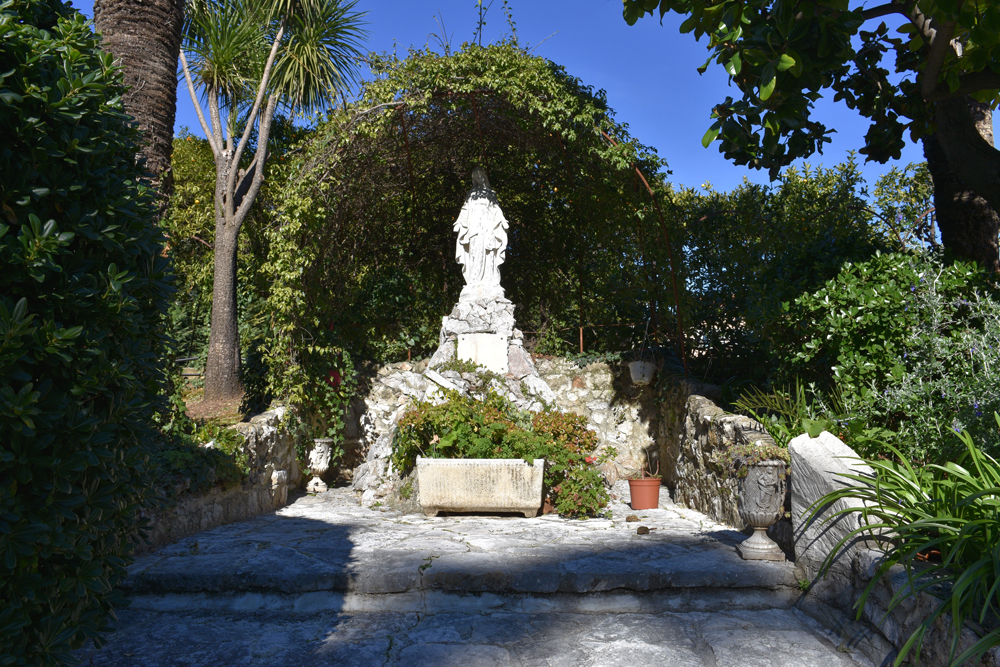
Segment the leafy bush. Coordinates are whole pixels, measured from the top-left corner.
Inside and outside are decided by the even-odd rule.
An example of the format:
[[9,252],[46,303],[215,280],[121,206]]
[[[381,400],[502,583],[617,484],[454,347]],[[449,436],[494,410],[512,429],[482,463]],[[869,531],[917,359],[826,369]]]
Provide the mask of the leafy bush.
[[[203,492],[215,486],[232,487],[246,477],[249,472],[249,454],[244,448],[244,437],[235,430],[211,423],[200,426],[187,416],[185,403],[180,394],[175,392],[170,398],[170,410],[154,414],[154,422],[159,428],[159,437],[154,440],[149,466],[149,481],[157,492],[157,502],[170,504],[183,492]],[[213,441],[214,447],[202,446]]]
[[[917,663],[924,635],[940,616],[950,614],[950,639],[949,664],[957,666],[976,659],[992,647],[1000,645],[1000,511],[1000,463],[979,449],[967,432],[957,437],[967,450],[959,462],[913,468],[901,451],[892,450],[899,462],[881,459],[864,461],[875,471],[875,478],[852,475],[842,475],[856,484],[823,496],[810,509],[815,513],[842,498],[860,499],[861,526],[843,538],[829,554],[820,571],[826,573],[843,546],[860,536],[879,543],[885,552],[876,573],[856,603],[859,619],[869,595],[882,576],[898,563],[904,566],[909,582],[889,601],[888,612],[922,591],[941,600],[932,615],[922,621],[899,652],[894,664],[900,666],[914,649]],[[981,641],[959,653],[960,630],[968,620],[980,624]],[[853,506],[825,518],[829,521],[857,509]],[[1000,415],[994,414],[998,426]]]
[[610,448],[596,454],[597,436],[585,427],[586,419],[575,415],[552,411],[536,412],[519,409],[503,397],[488,389],[482,401],[454,392],[446,392],[446,401],[438,405],[419,401],[401,418],[393,445],[392,464],[404,474],[413,468],[418,455],[430,458],[521,458],[528,462],[538,458],[547,459],[544,480],[547,491],[557,511],[568,516],[595,515],[607,506],[609,498],[597,466],[612,458],[616,452]]
[[813,382],[806,386],[796,380],[793,390],[777,388],[769,392],[754,388],[744,392],[734,404],[734,410],[759,420],[778,447],[787,448],[792,439],[804,433],[814,438],[824,431],[830,432],[855,449],[866,450],[880,446],[884,438],[895,434],[885,429],[869,425],[861,418],[847,414],[840,392],[836,391],[825,397]]
[[[961,452],[955,450],[946,431],[968,429],[978,439],[993,428],[981,415],[1000,408],[1000,371],[996,352],[1000,347],[1000,306],[993,297],[984,273],[967,263],[944,264],[935,253],[878,254],[867,262],[845,265],[840,274],[815,293],[802,295],[789,310],[789,318],[799,325],[801,348],[787,347],[779,357],[785,377],[804,377],[830,392],[835,387],[841,399],[843,412],[852,421],[897,432],[897,443],[913,461],[933,460],[940,463]],[[878,454],[877,440],[869,440],[860,449],[863,454]]]
[[744,393],[734,404],[735,410],[759,420],[778,446],[786,448],[792,439],[806,432],[812,437],[817,437],[824,430],[837,433],[837,423],[829,417],[830,412],[813,384],[808,387],[809,399],[806,394],[807,388],[799,382],[796,382],[794,391],[776,389],[771,392],[764,392],[758,388],[754,388]]
[[142,534],[136,515],[150,493],[143,471],[153,434],[150,425],[162,384],[155,361],[163,346],[162,325],[169,289],[160,231],[151,221],[156,208],[147,188],[136,181],[139,137],[121,108],[121,77],[83,17],[56,0],[0,0],[0,249],[0,601],[0,664],[54,665],[71,659],[70,650],[106,630],[106,618],[123,600],[115,588],[125,574],[133,544]]
[[865,183],[853,159],[832,169],[788,169],[772,187],[745,183],[729,192],[719,192],[707,185],[704,194],[689,188],[670,193],[672,212],[683,253],[680,263],[683,283],[687,286],[684,318],[690,340],[692,369],[707,377],[723,379],[733,376],[763,384],[772,379],[770,366],[761,362],[773,349],[786,347],[795,332],[792,323],[782,317],[782,304],[821,287],[825,281],[835,277],[844,263],[865,261],[877,251],[896,247],[897,240],[868,208],[864,197]]

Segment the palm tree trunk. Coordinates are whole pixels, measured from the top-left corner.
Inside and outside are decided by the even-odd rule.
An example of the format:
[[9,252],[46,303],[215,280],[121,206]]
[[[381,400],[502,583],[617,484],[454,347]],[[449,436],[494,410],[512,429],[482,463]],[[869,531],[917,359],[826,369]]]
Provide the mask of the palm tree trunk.
[[125,108],[135,119],[146,138],[139,156],[144,159],[164,206],[172,191],[170,163],[176,107],[177,67],[184,17],[184,0],[94,0],[94,21],[107,49],[124,69],[124,82],[130,89],[124,100]]

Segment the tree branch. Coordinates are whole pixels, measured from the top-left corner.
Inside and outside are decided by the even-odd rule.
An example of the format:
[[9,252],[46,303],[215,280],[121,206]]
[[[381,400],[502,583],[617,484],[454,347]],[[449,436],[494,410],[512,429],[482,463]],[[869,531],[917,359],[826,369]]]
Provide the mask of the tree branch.
[[930,51],[925,66],[921,83],[921,92],[925,99],[932,93],[937,85],[938,80],[944,60],[948,52],[957,22],[948,20],[940,29],[935,31],[935,35],[930,44]]
[[[275,61],[280,43],[283,37],[287,21],[287,15],[282,21],[276,34],[260,83],[254,105],[246,121],[244,133],[237,146],[232,161],[232,166],[226,182],[226,192],[231,193],[235,190],[236,171],[243,152],[249,140],[250,134],[264,98],[269,81],[271,70]],[[265,135],[262,121],[258,134],[258,144]],[[271,106],[271,98],[267,104]],[[258,145],[258,155],[260,154]]]
[[192,235],[191,238],[203,244],[210,249],[214,250],[214,245],[203,240],[196,235]]
[[275,92],[269,97],[267,106],[264,114],[261,118],[258,133],[258,143],[255,157],[256,169],[252,171],[248,170],[248,174],[253,174],[253,178],[245,196],[241,202],[234,216],[237,231],[246,217],[264,181],[263,172],[267,154],[267,147],[272,119],[278,97]]
[[911,22],[918,30],[927,43],[933,43],[937,32],[930,18],[924,15],[915,3],[909,11],[908,16]]
[[908,3],[898,2],[893,2],[864,10],[861,13],[864,20],[868,20],[894,14],[900,14],[909,17],[910,13],[910,7]]
[[214,156],[218,158],[221,151],[214,141],[212,133],[208,126],[199,102],[196,95],[186,58],[182,49],[179,56],[187,86],[199,120]]
[[983,90],[1000,89],[1000,75],[988,69],[963,75],[959,79],[959,88],[952,92],[947,83],[937,84],[929,95],[923,95],[928,102],[939,102],[954,97],[962,97]]
[[223,150],[224,144],[224,140],[222,132],[218,95],[217,91],[213,88],[206,91],[208,99],[209,111],[213,134],[216,143],[220,149],[220,155]]

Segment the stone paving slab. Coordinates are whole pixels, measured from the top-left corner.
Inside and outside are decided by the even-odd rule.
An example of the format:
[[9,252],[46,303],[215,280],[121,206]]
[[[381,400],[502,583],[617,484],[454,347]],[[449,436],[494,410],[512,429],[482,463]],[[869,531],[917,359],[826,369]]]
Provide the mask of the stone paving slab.
[[319,614],[292,618],[272,614],[228,615],[187,612],[175,614],[130,610],[119,613],[123,629],[112,635],[103,650],[87,649],[77,653],[83,664],[98,667],[199,667],[207,665],[345,667],[355,666],[468,667],[503,665],[561,667],[597,666],[744,667],[843,667],[870,664],[859,654],[841,653],[835,638],[798,610],[774,609],[756,612],[740,611],[711,613],[612,614],[414,613]]
[[[292,597],[317,592],[361,597],[419,592],[474,593],[544,596],[622,591],[661,592],[727,590],[752,597],[766,591],[776,596],[771,606],[788,606],[798,587],[792,564],[741,560],[733,547],[746,536],[696,512],[662,502],[660,509],[634,512],[618,499],[611,504],[612,518],[571,521],[551,515],[536,518],[481,516],[428,517],[362,508],[349,489],[335,489],[319,495],[302,497],[274,514],[204,532],[137,559],[124,586],[132,595],[257,593]],[[640,523],[626,523],[626,514],[639,514]],[[650,528],[649,535],[636,535],[639,524]]]
[[[532,519],[483,516],[426,517],[363,509],[350,491],[336,490],[299,499],[274,515],[201,533],[139,559],[131,568],[127,588],[134,598],[104,648],[78,651],[83,664],[107,667],[192,667],[206,665],[245,665],[249,667],[387,665],[430,667],[497,665],[537,666],[828,667],[869,664],[860,656],[840,651],[836,638],[792,606],[798,593],[792,564],[741,561],[733,547],[746,536],[694,512],[665,503],[657,510],[634,512],[616,498],[610,519],[569,521],[551,515]],[[638,524],[624,521],[632,512],[642,517]],[[639,524],[651,529],[649,536],[635,533]]]

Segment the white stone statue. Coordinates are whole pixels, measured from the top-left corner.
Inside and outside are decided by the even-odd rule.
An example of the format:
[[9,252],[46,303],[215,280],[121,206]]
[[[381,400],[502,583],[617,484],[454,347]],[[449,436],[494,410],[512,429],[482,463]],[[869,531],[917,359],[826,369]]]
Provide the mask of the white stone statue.
[[473,186],[454,225],[454,229],[458,234],[456,249],[456,260],[462,265],[466,286],[462,292],[461,300],[480,298],[495,298],[504,296],[500,281],[499,265],[505,261],[508,222],[505,218],[485,173],[479,166],[472,172]]

